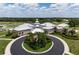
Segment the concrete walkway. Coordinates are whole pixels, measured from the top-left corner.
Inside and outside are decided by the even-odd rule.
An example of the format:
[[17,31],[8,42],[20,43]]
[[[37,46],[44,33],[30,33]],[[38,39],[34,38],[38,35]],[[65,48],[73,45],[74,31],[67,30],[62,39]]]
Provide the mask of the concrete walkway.
[[[25,38],[23,35],[22,37],[18,37],[20,38],[14,39],[14,40],[10,42],[10,44],[6,47],[5,54],[14,55],[34,55],[34,54],[26,52],[22,47],[22,42],[24,42]],[[52,36],[53,35],[49,35],[49,36],[52,40],[54,44],[53,48],[49,51],[45,53],[39,55],[60,55],[64,54],[64,53],[66,49],[62,41],[57,38]]]

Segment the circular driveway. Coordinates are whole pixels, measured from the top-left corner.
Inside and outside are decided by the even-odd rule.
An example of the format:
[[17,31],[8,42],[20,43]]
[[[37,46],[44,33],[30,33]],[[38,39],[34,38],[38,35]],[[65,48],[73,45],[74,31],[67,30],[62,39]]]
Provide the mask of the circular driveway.
[[58,39],[54,37],[49,36],[52,40],[54,44],[54,45],[51,50],[45,53],[41,54],[35,54],[29,53],[22,48],[22,42],[24,42],[25,38],[26,37],[23,37],[15,41],[12,45],[10,49],[12,55],[62,55],[64,52],[64,46],[62,42]]

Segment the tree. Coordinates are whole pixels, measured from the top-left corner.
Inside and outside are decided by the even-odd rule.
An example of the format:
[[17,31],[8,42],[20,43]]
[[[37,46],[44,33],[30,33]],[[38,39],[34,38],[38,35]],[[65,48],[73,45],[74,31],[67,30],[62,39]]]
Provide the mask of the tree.
[[73,29],[69,31],[70,35],[70,36],[74,36],[76,34],[75,29],[74,31]]
[[47,41],[46,38],[47,37],[45,33],[39,33],[38,35],[38,39],[42,41],[43,41],[43,42],[45,45]]
[[35,50],[46,46],[47,40],[47,35],[44,33],[29,33],[29,36],[27,36],[24,43],[28,44],[29,46],[30,47]]
[[53,29],[56,34],[57,31],[57,27],[53,27],[55,28]]
[[63,35],[67,35],[68,31],[68,29],[64,28],[63,27],[62,33]]
[[29,36],[30,42],[34,42],[35,41],[34,36],[34,34],[33,33],[29,33]]
[[6,36],[11,36],[12,34],[12,33],[9,29],[6,33]]
[[69,20],[69,23],[68,23],[70,26],[71,27],[79,26],[79,19],[73,19]]
[[11,38],[15,39],[16,37],[17,39],[18,35],[15,31],[13,34],[12,32]]

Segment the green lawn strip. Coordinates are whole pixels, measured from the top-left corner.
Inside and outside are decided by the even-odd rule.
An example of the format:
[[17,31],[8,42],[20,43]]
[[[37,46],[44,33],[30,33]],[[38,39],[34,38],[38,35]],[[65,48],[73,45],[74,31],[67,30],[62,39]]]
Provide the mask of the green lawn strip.
[[54,21],[51,23],[58,25],[64,23],[66,22],[64,21],[58,22]]
[[65,41],[66,41],[69,47],[71,53],[78,55],[79,55],[79,40],[75,40],[66,38],[58,34],[53,34],[59,37]]
[[0,35],[0,38],[4,37],[6,35]]
[[0,22],[0,24],[7,24],[5,25],[12,24],[21,24],[25,22],[9,22],[3,21],[5,22]]
[[42,52],[48,49],[49,49],[52,44],[52,42],[49,43],[48,42],[44,48],[37,49],[39,50],[34,50],[31,48],[25,43],[23,44],[26,49],[33,52]]
[[0,31],[0,36],[5,34],[7,32],[3,31]]
[[8,36],[7,38],[5,35],[1,35],[0,38],[0,40],[11,40],[11,37]]
[[5,22],[0,22],[0,24],[6,25],[4,27],[7,29],[14,28],[24,23],[25,22],[7,22],[3,21]]
[[1,32],[0,30],[0,40],[11,40],[11,37],[9,36],[5,36],[6,32],[4,31]]
[[74,29],[79,30],[79,26],[77,27],[69,27],[70,29]]
[[11,40],[0,40],[0,55],[4,54],[5,49],[7,45],[10,41]]
[[0,40],[11,40],[13,39],[7,38],[0,38]]
[[78,37],[79,36],[79,32],[77,32]]

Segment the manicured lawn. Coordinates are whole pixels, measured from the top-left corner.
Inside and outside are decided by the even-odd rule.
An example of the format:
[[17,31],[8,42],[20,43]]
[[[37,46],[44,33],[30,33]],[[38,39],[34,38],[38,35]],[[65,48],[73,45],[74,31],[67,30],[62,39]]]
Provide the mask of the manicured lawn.
[[63,21],[61,22],[55,22],[55,21],[51,23],[58,25],[64,23]]
[[13,39],[7,38],[0,38],[0,40],[11,40]]
[[5,49],[7,45],[10,41],[11,40],[0,40],[0,55],[4,54]]
[[19,25],[23,24],[25,22],[9,22],[3,21],[5,22],[0,22],[0,24],[3,24],[4,25],[3,28],[8,29],[17,27]]
[[30,51],[37,52],[42,52],[48,49],[49,49],[52,44],[52,42],[47,43],[49,44],[45,44],[47,45],[43,48],[37,49],[39,50],[34,50],[31,48],[25,43],[23,44],[26,49]]
[[79,30],[79,27],[71,27],[69,28]]
[[78,55],[79,55],[79,40],[68,39],[62,36],[57,34],[52,34],[58,36],[59,37],[65,41],[68,45],[71,53]]
[[4,31],[0,31],[0,40],[12,40],[10,39],[12,38],[8,37],[5,36],[6,32]]
[[0,36],[3,35],[5,35],[6,32],[4,31],[0,31]]
[[5,28],[7,29],[14,28],[24,23],[22,22],[10,22],[6,24]]

